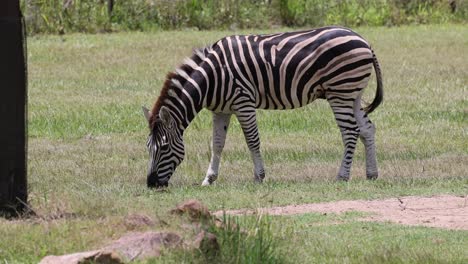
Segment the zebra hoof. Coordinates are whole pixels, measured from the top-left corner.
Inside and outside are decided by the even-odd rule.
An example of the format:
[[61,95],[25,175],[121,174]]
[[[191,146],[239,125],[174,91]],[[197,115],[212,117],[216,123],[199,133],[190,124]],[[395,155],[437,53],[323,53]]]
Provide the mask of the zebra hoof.
[[256,179],[255,177],[254,182],[258,184],[262,184],[263,183],[263,179],[257,178]]
[[255,183],[263,183],[264,177],[265,179],[265,175],[263,172],[262,174],[256,175],[254,175],[254,179]]
[[374,174],[369,174],[365,175],[367,176],[367,180],[376,180],[378,177],[378,173],[372,173]]
[[212,184],[206,179],[202,182],[201,186],[208,186]]
[[350,181],[349,180],[349,176],[346,176],[338,175],[336,178],[337,181],[346,182]]
[[210,174],[209,176],[208,174],[202,183],[202,186],[207,186],[211,185],[217,178],[219,176],[215,174]]

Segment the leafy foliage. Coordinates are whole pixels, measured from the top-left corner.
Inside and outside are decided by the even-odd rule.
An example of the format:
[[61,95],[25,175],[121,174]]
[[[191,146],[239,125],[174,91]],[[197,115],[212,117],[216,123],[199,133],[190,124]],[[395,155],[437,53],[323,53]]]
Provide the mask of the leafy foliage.
[[[269,263],[267,264],[282,263],[294,263],[288,257],[287,252],[283,249],[286,245],[279,237],[274,235],[273,225],[274,221],[269,216],[260,214],[255,216],[235,216],[223,215],[221,227],[210,226],[208,231],[215,235],[220,246],[220,250],[211,252],[202,250],[188,251],[171,252],[165,255],[163,259],[155,260],[155,264],[159,262],[163,263],[216,263],[239,264],[245,263],[258,264]],[[286,230],[288,236],[292,230]]]
[[[178,230],[178,221],[168,213],[175,205],[188,199],[199,199],[212,210],[267,207],[341,200],[376,199],[414,195],[431,196],[437,194],[467,195],[468,143],[466,139],[466,93],[468,81],[466,56],[468,29],[465,25],[443,25],[359,28],[358,32],[372,44],[382,65],[386,89],[385,102],[371,117],[377,127],[378,160],[381,174],[379,180],[371,182],[365,180],[364,148],[359,144],[354,162],[352,182],[342,183],[333,181],[343,151],[341,138],[329,106],[323,99],[303,108],[289,111],[258,111],[258,117],[265,163],[269,173],[263,185],[254,184],[252,180],[252,162],[239,124],[233,117],[222,160],[220,177],[213,188],[200,188],[210,158],[211,114],[203,110],[185,132],[186,158],[172,178],[169,190],[162,192],[146,189],[145,181],[148,156],[144,145],[148,130],[140,105],[150,106],[155,100],[168,72],[173,70],[192,50],[232,33],[227,31],[120,32],[113,34],[72,34],[64,36],[35,36],[28,39],[29,83],[29,120],[28,177],[30,205],[41,218],[12,221],[0,219],[0,263],[37,263],[48,254],[59,255],[96,248],[129,231],[122,220],[129,214],[145,214],[156,221],[155,229]],[[468,258],[466,231],[359,222],[348,214],[341,216],[315,214],[306,216],[270,217],[272,242],[280,244],[269,248],[289,253],[282,256],[286,263],[465,263]],[[189,255],[157,260],[151,263],[210,263],[201,256],[197,262]],[[240,218],[236,223],[253,235],[254,218],[244,224]],[[376,81],[372,79],[366,91],[369,98],[373,98]],[[217,237],[234,242],[235,231]],[[291,29],[255,30],[268,33]],[[271,240],[266,234],[264,246]],[[253,239],[242,235],[241,241]]]
[[223,219],[224,229],[214,229],[214,230],[221,242],[221,263],[285,263],[281,258],[280,251],[278,247],[278,242],[274,240],[271,228],[271,223],[266,216],[259,215],[252,221],[248,221],[251,219],[236,218],[225,216]]
[[466,22],[468,17],[468,1],[454,0],[450,1],[440,0],[286,0],[150,0],[117,1],[113,0],[22,0],[23,11],[26,16],[28,24],[28,32],[35,33],[99,32],[103,32],[123,30],[138,30],[179,29],[183,28],[202,29],[270,28],[277,26],[310,27],[333,24],[348,26],[368,25],[372,26],[456,22]]

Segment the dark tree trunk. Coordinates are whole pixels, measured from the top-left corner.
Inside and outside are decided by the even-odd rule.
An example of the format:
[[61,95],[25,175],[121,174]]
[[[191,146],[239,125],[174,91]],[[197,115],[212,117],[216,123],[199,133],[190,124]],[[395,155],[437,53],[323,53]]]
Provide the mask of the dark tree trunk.
[[108,11],[109,21],[111,18],[114,5],[114,0],[108,0],[107,5]]
[[25,42],[23,22],[19,6],[19,0],[0,0],[0,125],[0,215],[10,217],[19,215],[25,212],[27,208],[27,197],[26,154],[27,141],[26,132],[27,127],[26,94],[26,79]]

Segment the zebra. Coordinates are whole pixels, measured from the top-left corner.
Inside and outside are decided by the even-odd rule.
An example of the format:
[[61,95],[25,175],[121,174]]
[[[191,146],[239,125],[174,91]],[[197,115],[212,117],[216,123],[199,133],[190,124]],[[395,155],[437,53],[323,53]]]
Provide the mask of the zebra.
[[[243,131],[254,165],[254,180],[261,183],[265,176],[264,164],[260,149],[260,139],[257,126],[256,109],[267,109],[278,110],[299,108],[319,99],[327,100],[332,110],[341,133],[344,146],[344,153],[337,176],[337,180],[349,180],[352,161],[358,138],[362,141],[365,147],[366,163],[366,175],[368,179],[376,179],[378,175],[375,142],[375,127],[368,116],[383,101],[383,88],[381,71],[376,55],[366,40],[348,28],[333,26],[309,30],[261,35],[235,35],[222,38],[210,46],[195,50],[175,71],[168,74],[160,94],[151,111],[143,106],[143,112],[148,122],[150,131],[147,142],[150,158],[148,167],[147,182],[148,187],[161,187],[168,186],[169,179],[184,157],[183,133],[197,114],[204,108],[212,111],[213,128],[210,163],[202,185],[211,185],[218,177],[220,159],[232,115],[236,116]],[[361,107],[361,96],[371,76],[374,67],[377,83],[377,88],[373,101],[366,107]]]

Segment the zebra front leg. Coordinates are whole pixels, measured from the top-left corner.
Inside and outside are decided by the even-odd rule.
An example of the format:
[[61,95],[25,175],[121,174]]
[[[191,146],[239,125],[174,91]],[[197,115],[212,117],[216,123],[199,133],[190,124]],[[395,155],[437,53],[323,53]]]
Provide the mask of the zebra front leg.
[[348,181],[350,177],[350,173],[354,152],[356,147],[357,139],[359,135],[359,128],[356,122],[353,109],[353,102],[341,100],[335,97],[333,100],[329,101],[335,116],[336,121],[341,132],[343,142],[344,146],[344,152],[343,157],[339,171],[337,176],[337,180]]
[[245,107],[237,112],[236,111],[236,115],[244,133],[245,138],[253,160],[254,166],[254,178],[255,182],[262,183],[265,176],[265,173],[263,161],[260,150],[260,141],[256,119],[256,112],[254,107]]
[[211,147],[211,158],[209,166],[204,181],[202,182],[202,186],[207,186],[212,184],[216,180],[218,176],[220,159],[223,148],[224,148],[227,131],[230,123],[231,114],[217,113],[213,112],[213,131]]

